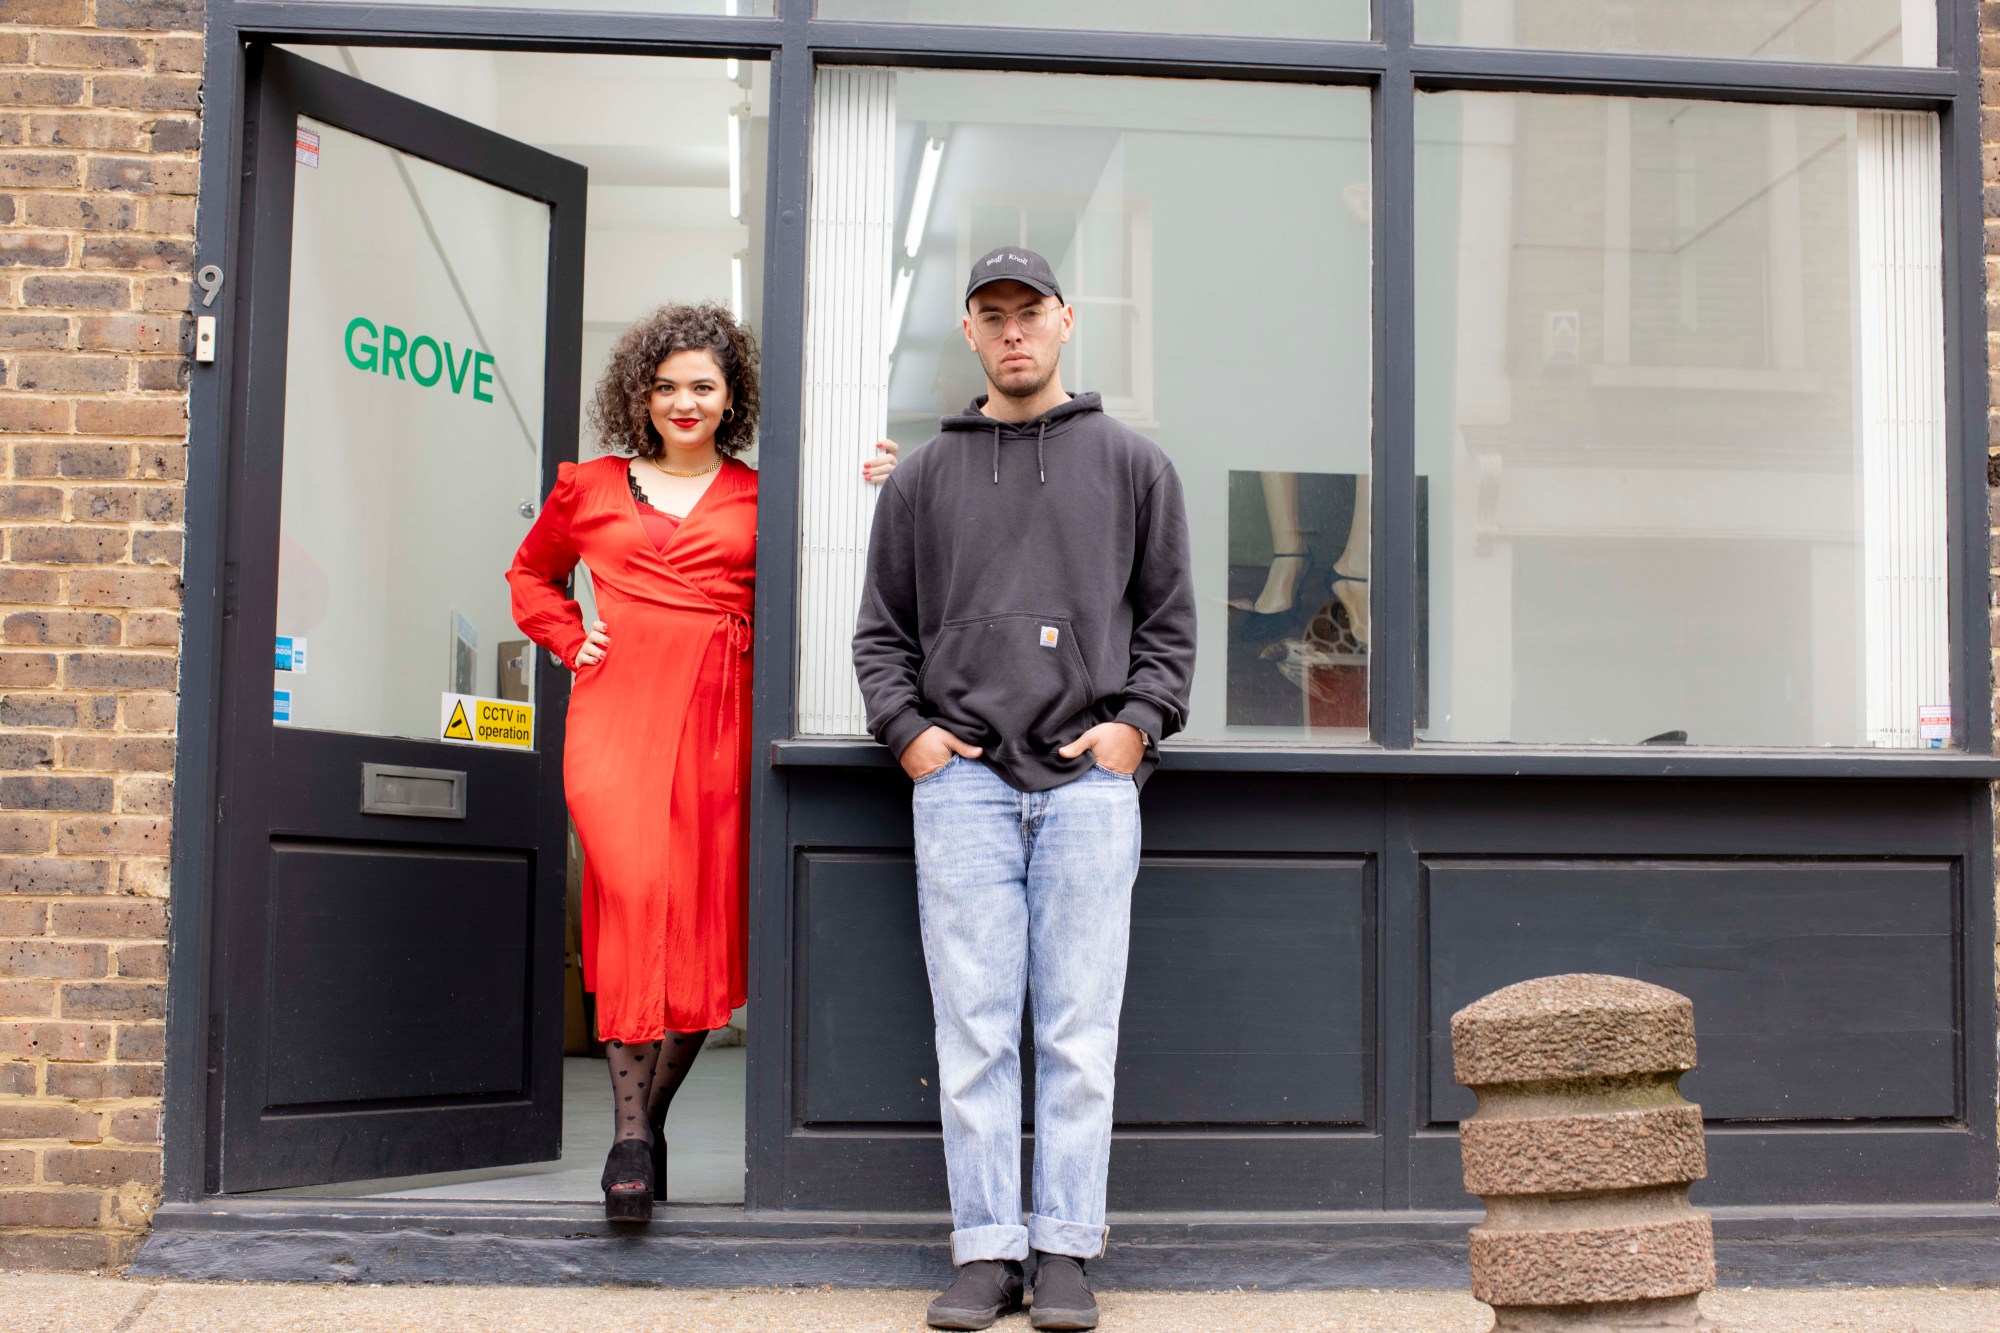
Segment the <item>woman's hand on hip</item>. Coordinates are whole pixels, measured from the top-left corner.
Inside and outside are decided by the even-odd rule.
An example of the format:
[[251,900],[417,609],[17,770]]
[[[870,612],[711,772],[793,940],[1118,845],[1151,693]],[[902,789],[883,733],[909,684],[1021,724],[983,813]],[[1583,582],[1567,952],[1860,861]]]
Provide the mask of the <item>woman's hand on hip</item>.
[[893,441],[884,439],[875,444],[876,454],[862,463],[862,471],[866,481],[879,485],[886,481],[896,466],[899,456],[899,446]]
[[584,644],[577,650],[574,660],[574,668],[579,670],[602,661],[608,653],[610,642],[607,624],[600,619],[593,621],[587,632]]

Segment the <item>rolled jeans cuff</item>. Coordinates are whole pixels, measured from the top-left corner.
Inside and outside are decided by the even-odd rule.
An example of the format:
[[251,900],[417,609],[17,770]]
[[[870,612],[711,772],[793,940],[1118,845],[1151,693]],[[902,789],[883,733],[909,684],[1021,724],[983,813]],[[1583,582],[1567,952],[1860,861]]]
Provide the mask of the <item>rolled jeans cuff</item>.
[[1030,1214],[1027,1219],[1028,1244],[1034,1249],[1043,1253],[1064,1255],[1080,1259],[1094,1259],[1104,1254],[1108,1238],[1108,1227],[1061,1220]]
[[953,1264],[962,1265],[981,1260],[1027,1260],[1029,1248],[1029,1230],[1021,1225],[996,1224],[953,1231],[951,1238]]

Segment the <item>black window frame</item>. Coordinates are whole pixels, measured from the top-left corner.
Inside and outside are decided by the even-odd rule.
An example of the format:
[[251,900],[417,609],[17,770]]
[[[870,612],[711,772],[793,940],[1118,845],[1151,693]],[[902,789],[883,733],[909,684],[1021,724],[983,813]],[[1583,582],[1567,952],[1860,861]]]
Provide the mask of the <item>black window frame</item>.
[[[778,767],[889,764],[875,744],[799,738],[795,727],[799,517],[797,449],[802,404],[813,78],[819,65],[867,65],[1314,83],[1370,88],[1373,132],[1373,634],[1369,744],[1324,747],[1228,744],[1174,746],[1175,767],[1242,772],[1506,776],[1994,779],[2000,772],[1992,747],[1985,466],[1987,380],[1977,7],[1938,0],[1938,65],[1895,67],[1421,45],[1414,41],[1414,0],[1374,0],[1373,40],[1343,41],[836,21],[814,17],[810,0],[777,0],[777,15],[736,17],[359,3],[342,0],[209,0],[195,265],[230,265],[240,205],[248,47],[281,42],[748,59],[768,63],[772,76],[763,316],[764,396],[754,746]],[[1418,93],[1457,90],[1562,93],[1934,111],[1941,121],[1950,665],[1953,751],[1678,749],[1416,743],[1417,550],[1411,534],[1416,472],[1415,106]],[[206,1014],[210,842],[215,779],[226,493],[220,467],[230,436],[234,329],[223,319],[215,364],[197,367],[191,384],[183,658],[173,875],[176,907],[169,1010],[182,1026]],[[188,1203],[202,1196],[205,1036],[175,1033],[168,1062],[166,1199]],[[784,784],[768,772],[751,785],[752,818],[780,826],[753,842],[753,883],[784,875]],[[781,1149],[782,1116],[755,1115],[748,1149],[752,1163]]]

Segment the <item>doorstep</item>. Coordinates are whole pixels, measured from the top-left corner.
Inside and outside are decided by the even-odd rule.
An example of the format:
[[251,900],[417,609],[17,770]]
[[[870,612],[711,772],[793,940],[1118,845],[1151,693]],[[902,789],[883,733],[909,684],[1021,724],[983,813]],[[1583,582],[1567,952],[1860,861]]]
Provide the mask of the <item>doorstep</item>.
[[[929,1287],[948,1264],[945,1215],[849,1213],[661,1205],[645,1228],[612,1228],[596,1204],[245,1197],[163,1205],[128,1276],[140,1278],[361,1283],[631,1284],[682,1287]],[[1466,1234],[1479,1212],[1234,1213],[1112,1216],[1112,1248],[1091,1270],[1106,1286],[1130,1289],[1456,1289],[1467,1281]],[[1958,1285],[1989,1283],[2000,1269],[2000,1205],[1965,1205],[1710,1209],[1715,1221],[1719,1281],[1725,1286]]]

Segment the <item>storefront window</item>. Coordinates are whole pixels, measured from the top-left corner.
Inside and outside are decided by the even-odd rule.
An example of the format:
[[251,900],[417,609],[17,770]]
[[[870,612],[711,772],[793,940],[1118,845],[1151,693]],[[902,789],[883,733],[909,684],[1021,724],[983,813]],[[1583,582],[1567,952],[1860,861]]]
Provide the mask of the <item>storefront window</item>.
[[1024,0],[1004,7],[967,4],[960,0],[818,0],[817,15],[830,19],[937,24],[973,24],[1005,27],[1217,34],[1240,36],[1365,40],[1369,36],[1370,7],[1366,0],[1194,0],[1188,3],[1161,3],[1157,0]]
[[1467,46],[1653,54],[1843,64],[1931,65],[1936,63],[1936,4],[1931,0],[1603,0],[1516,0],[1503,4],[1480,0],[1417,0],[1416,35],[1420,42]]
[[1432,741],[1906,747],[1949,743],[1938,121],[1926,113],[1515,94],[1447,93],[1420,97],[1418,183],[1418,472],[1428,647],[1420,667],[1420,735]]
[[1001,243],[1032,246],[1053,263],[1078,320],[1062,366],[1066,388],[1101,392],[1108,413],[1160,443],[1186,485],[1202,640],[1188,738],[1365,740],[1367,726],[1368,477],[1370,418],[1369,100],[1363,90],[1021,74],[832,69],[821,71],[815,120],[812,265],[803,459],[800,728],[806,734],[858,734],[864,725],[849,652],[874,497],[853,468],[856,447],[884,432],[912,451],[983,390],[983,375],[960,330],[965,275],[973,259]]

